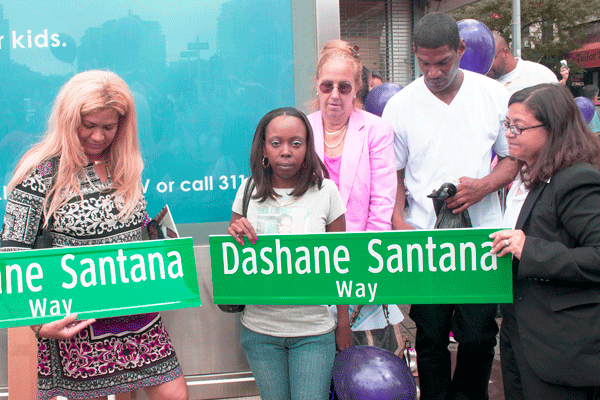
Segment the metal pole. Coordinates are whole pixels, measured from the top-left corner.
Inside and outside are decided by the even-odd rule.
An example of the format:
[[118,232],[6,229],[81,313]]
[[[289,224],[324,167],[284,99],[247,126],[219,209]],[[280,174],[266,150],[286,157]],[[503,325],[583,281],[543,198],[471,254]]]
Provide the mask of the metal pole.
[[512,50],[513,56],[517,57],[521,57],[521,13],[520,0],[512,0],[512,26],[511,24],[512,32]]

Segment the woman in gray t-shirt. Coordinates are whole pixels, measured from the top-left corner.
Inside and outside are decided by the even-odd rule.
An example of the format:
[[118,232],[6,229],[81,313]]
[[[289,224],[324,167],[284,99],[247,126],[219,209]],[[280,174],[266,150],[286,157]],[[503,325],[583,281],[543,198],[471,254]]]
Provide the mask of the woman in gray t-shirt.
[[[256,242],[258,234],[287,232],[295,233],[345,232],[344,206],[335,184],[324,177],[327,173],[315,150],[312,130],[305,114],[293,108],[280,108],[267,113],[259,123],[252,144],[250,163],[255,187],[249,200],[246,217],[242,215],[245,183],[239,189],[232,208],[233,212],[228,232],[242,246],[245,242],[244,236],[252,243]],[[242,315],[241,341],[263,400],[305,399],[310,400],[327,399],[336,347],[342,350],[352,345],[347,306],[338,306],[338,315],[347,316],[339,321],[337,327],[326,305],[247,305]]]

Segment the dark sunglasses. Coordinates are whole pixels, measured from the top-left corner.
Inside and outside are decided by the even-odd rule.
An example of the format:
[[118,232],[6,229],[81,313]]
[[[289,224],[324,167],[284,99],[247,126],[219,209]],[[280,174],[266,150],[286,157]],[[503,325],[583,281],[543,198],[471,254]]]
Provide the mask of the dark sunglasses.
[[349,94],[352,90],[353,88],[350,82],[341,82],[337,85],[336,85],[331,81],[324,81],[319,84],[319,90],[323,93],[327,94],[332,92],[334,87],[338,87],[337,88],[340,94],[345,95]]

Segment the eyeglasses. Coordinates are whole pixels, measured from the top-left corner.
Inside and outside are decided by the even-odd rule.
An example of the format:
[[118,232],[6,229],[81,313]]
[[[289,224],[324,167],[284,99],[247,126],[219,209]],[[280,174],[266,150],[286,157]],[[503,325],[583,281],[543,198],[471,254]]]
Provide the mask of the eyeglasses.
[[324,81],[319,84],[319,90],[323,93],[327,94],[332,92],[335,86],[338,90],[340,94],[345,95],[349,94],[352,90],[353,88],[350,82],[341,82],[337,85],[336,85],[331,81]]
[[510,125],[509,121],[503,119],[502,123],[505,128],[506,129],[511,131],[514,135],[518,135],[522,134],[522,132],[526,130],[545,126],[545,124],[541,124],[533,126],[527,127],[521,127],[517,125]]

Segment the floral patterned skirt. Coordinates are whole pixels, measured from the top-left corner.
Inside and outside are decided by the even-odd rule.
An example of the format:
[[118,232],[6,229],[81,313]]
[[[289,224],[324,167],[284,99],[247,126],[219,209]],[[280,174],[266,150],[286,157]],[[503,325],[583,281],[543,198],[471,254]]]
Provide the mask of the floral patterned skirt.
[[38,398],[46,400],[58,396],[62,396],[74,399],[83,399],[100,397],[118,393],[127,392],[171,381],[180,376],[182,372],[168,334],[158,313],[99,319],[70,340],[38,339]]

